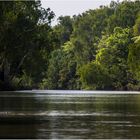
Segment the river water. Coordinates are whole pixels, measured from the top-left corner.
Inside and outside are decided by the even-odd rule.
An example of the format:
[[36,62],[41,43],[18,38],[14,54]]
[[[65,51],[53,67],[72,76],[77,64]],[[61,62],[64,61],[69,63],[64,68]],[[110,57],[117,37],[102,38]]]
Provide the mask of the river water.
[[132,139],[140,138],[140,94],[136,92],[113,92],[91,91],[54,91],[44,90],[46,91],[32,90],[34,91],[4,92],[0,92],[0,138],[19,138],[58,139],[98,139],[96,138],[105,139],[129,139],[134,138]]

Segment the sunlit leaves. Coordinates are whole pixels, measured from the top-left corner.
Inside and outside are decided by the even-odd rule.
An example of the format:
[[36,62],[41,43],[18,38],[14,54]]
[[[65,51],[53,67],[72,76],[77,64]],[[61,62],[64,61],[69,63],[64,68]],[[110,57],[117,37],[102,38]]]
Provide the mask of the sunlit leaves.
[[83,88],[92,89],[98,89],[98,88],[102,89],[106,88],[110,86],[111,80],[109,76],[109,74],[107,70],[108,69],[106,69],[99,64],[95,62],[90,62],[92,63],[89,63],[80,68],[79,72],[80,76],[83,86]]

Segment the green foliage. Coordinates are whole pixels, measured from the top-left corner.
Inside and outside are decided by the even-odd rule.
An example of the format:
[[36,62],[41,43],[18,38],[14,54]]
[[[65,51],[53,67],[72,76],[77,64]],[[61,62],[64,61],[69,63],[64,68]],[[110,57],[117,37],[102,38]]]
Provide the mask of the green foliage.
[[107,69],[104,68],[99,64],[95,62],[92,62],[88,64],[83,66],[83,67],[80,68],[79,73],[83,88],[90,89],[108,89],[110,85],[111,82],[109,74],[107,70]]
[[135,24],[133,28],[134,29],[134,33],[135,37],[133,37],[133,41],[135,41],[130,45],[129,50],[129,54],[128,61],[130,68],[134,75],[135,75],[136,79],[140,80],[140,16],[138,16],[138,17]]
[[105,37],[103,37],[103,40],[101,40],[98,46],[99,49],[97,54],[96,57],[96,62],[103,66],[103,67],[107,69],[110,74],[112,81],[112,86],[117,89],[126,89],[129,82],[131,82],[131,73],[129,73],[128,64],[127,66],[128,52],[128,47],[131,42],[131,33],[129,29],[128,28],[124,29],[120,28],[121,27],[116,27],[113,34],[109,36]]
[[53,30],[54,30],[54,33],[57,37],[57,44],[55,45],[59,44],[59,47],[65,43],[70,40],[70,37],[73,31],[73,20],[70,16],[66,16],[64,17],[62,16],[58,18],[58,23],[59,21],[58,25],[55,26]]
[[76,81],[77,80],[76,69],[77,65],[74,58],[74,54],[72,50],[73,46],[71,42],[67,42],[61,49],[56,50],[51,53],[51,58],[49,60],[49,66],[47,72],[47,78],[43,79],[43,81],[41,85],[42,88],[53,89],[77,89],[78,87]]
[[[41,6],[40,1],[12,1],[8,2],[2,1],[0,3],[0,22],[1,20],[0,29],[0,34],[3,36],[0,36],[0,57],[1,55],[0,62],[0,72],[4,74],[3,75],[1,79],[2,82],[6,84],[11,84],[12,80],[20,75],[24,75],[23,71],[27,71],[26,74],[30,76],[33,70],[29,68],[32,67],[32,61],[34,65],[36,62],[36,68],[40,62],[36,61],[36,60],[40,59],[41,62],[42,60],[39,54],[42,49],[46,49],[48,52],[50,48],[47,46],[42,46],[43,42],[47,43],[49,39],[47,38],[42,37],[42,34],[46,32],[50,32],[50,25],[49,27],[50,22],[54,15],[52,11],[49,10],[51,9],[43,9]],[[43,31],[43,25],[45,25],[45,32],[41,32]],[[34,76],[38,74],[36,72],[36,74]]]
[[119,2],[112,1],[109,6],[101,6],[97,9],[87,11],[80,15],[71,17],[69,16],[59,17],[57,26],[50,27],[54,14],[49,8],[47,9],[41,8],[41,1],[11,1],[7,2],[3,1],[0,2],[0,77],[0,90],[9,89],[26,89],[31,88],[54,89],[94,89],[137,90],[139,89],[140,71],[140,18],[139,14],[140,12],[140,0],[132,1],[127,1]]
[[139,36],[140,34],[140,14],[139,12],[138,17],[135,24],[133,28],[134,32],[135,37],[136,36]]
[[74,46],[74,50],[77,62],[79,67],[95,59],[96,51],[96,45],[101,37],[103,30],[104,32],[107,25],[107,17],[111,15],[112,13],[112,9],[108,8],[109,7],[105,7],[100,9],[94,10],[90,10],[84,13],[83,14],[76,17],[75,16],[74,27],[73,25],[74,30],[71,36],[71,41],[73,42]]
[[136,75],[137,79],[140,79],[140,54],[139,56],[140,52],[140,45],[138,44],[132,44],[131,46],[130,44],[129,51],[129,60],[128,58],[129,65],[133,73]]
[[110,3],[113,5],[110,5],[114,12],[112,15],[112,16],[109,17],[108,21],[108,25],[107,30],[108,32],[112,32],[113,31],[115,27],[120,27],[124,28],[131,27],[135,24],[135,21],[137,14],[140,10],[140,2],[139,0],[133,1],[129,1],[125,0],[121,3],[118,3],[114,2]]

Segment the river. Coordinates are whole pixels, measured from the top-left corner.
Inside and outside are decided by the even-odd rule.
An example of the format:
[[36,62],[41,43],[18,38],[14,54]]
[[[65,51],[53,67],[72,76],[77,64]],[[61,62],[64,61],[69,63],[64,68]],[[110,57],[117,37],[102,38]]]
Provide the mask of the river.
[[69,91],[41,90],[33,90],[31,91],[2,92],[0,92],[0,138],[22,138],[55,139],[98,139],[96,138],[105,139],[136,139],[140,139],[140,96],[139,92],[123,92],[88,91]]

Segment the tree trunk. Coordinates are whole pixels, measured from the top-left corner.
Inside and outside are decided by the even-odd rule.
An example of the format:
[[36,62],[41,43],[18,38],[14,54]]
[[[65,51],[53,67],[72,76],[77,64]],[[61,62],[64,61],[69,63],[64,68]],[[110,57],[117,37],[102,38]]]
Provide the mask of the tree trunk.
[[4,83],[9,83],[10,77],[10,65],[7,60],[6,58],[3,65],[3,67],[4,79]]
[[25,59],[26,59],[29,54],[29,52],[27,52],[22,58],[15,71],[12,75],[10,79],[12,81],[15,76],[16,75],[23,64]]

